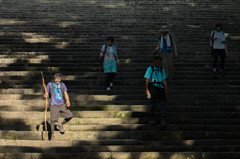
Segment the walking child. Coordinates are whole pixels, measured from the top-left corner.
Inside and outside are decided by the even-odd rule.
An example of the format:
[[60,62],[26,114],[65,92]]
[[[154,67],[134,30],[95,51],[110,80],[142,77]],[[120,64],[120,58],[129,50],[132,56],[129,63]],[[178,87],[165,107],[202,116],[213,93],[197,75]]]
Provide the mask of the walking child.
[[48,83],[47,87],[47,91],[44,95],[45,98],[50,98],[50,104],[51,132],[51,140],[54,141],[55,139],[54,131],[55,127],[55,122],[58,122],[59,118],[59,114],[61,114],[66,118],[62,121],[63,122],[58,124],[58,128],[61,133],[64,133],[64,130],[63,125],[65,124],[73,118],[73,115],[69,109],[70,105],[69,97],[67,92],[67,88],[65,84],[61,82],[62,78],[62,76],[60,73],[56,73],[54,76],[53,81]]

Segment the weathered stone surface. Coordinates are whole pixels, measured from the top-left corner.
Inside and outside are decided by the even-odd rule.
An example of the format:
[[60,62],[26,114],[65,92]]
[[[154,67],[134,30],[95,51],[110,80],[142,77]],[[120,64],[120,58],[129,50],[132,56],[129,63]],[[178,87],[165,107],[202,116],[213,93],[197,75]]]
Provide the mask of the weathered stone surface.
[[[239,88],[240,80],[239,45],[240,24],[239,17],[239,1],[233,0],[212,1],[200,0],[170,0],[155,1],[143,0],[134,0],[130,1],[120,0],[101,0],[97,1],[61,0],[57,1],[41,0],[37,1],[27,0],[0,0],[0,130],[0,158],[7,159],[67,159],[75,158],[88,159],[181,159],[239,159],[240,103]],[[163,129],[159,126],[150,125],[148,120],[150,102],[146,99],[143,76],[147,68],[152,62],[152,51],[157,45],[156,39],[159,35],[159,28],[163,25],[168,25],[177,43],[179,56],[175,58],[174,79],[168,81],[169,93],[167,107],[167,128]],[[74,118],[64,126],[66,132],[63,136],[56,128],[56,141],[44,141],[45,135],[43,127],[45,103],[40,72],[44,72],[45,82],[51,81],[54,72],[60,72],[64,75],[63,80],[68,86]],[[226,60],[225,77],[212,78],[212,57],[209,46],[209,34],[215,23],[222,21],[227,37],[229,55]],[[120,59],[119,73],[114,83],[114,89],[109,92],[105,90],[105,77],[98,58],[100,47],[105,43],[108,36],[114,36],[118,50]],[[161,118],[160,108],[158,109],[157,118]],[[48,131],[50,121],[48,112],[47,116],[48,124]],[[61,116],[60,121],[64,120]]]

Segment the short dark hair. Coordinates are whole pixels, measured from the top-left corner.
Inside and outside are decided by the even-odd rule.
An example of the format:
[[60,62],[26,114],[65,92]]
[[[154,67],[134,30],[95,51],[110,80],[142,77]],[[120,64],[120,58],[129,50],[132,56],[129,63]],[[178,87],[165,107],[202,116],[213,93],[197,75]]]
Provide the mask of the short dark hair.
[[62,74],[60,73],[55,73],[54,75],[54,79],[59,79],[60,78],[61,79],[62,78]]
[[160,56],[154,56],[153,60],[154,58],[154,62],[155,60],[159,60],[162,61],[162,57]]
[[107,42],[108,41],[110,40],[113,44],[114,40],[114,37],[110,36],[107,38]]
[[218,27],[222,28],[220,29],[223,30],[223,28],[222,23],[218,23],[215,25],[215,29]]

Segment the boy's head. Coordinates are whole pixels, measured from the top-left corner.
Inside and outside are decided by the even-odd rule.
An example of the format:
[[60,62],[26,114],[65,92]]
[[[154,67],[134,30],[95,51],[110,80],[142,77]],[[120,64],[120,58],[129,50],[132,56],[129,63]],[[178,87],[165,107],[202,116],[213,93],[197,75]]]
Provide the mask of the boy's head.
[[62,78],[62,74],[61,73],[57,73],[55,74],[54,75],[54,81],[57,85],[58,84],[61,82]]
[[159,65],[160,67],[161,63],[162,59],[161,56],[155,56],[153,62],[154,62],[154,66],[158,67]]
[[108,45],[111,46],[112,46],[112,45],[114,42],[114,38],[111,36],[107,38]]
[[169,30],[168,26],[162,26],[160,30],[160,31],[163,36],[167,36],[165,35],[169,34],[170,30]]
[[218,31],[219,31],[223,30],[222,23],[218,23],[215,25],[215,29]]

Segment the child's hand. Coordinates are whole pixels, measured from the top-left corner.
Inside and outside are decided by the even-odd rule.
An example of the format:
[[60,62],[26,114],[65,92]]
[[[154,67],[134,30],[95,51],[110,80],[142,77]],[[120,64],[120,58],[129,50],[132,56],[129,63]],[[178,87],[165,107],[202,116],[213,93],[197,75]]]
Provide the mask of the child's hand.
[[44,98],[48,98],[48,93],[45,93],[44,96]]
[[70,107],[70,103],[68,101],[66,104],[67,107]]

